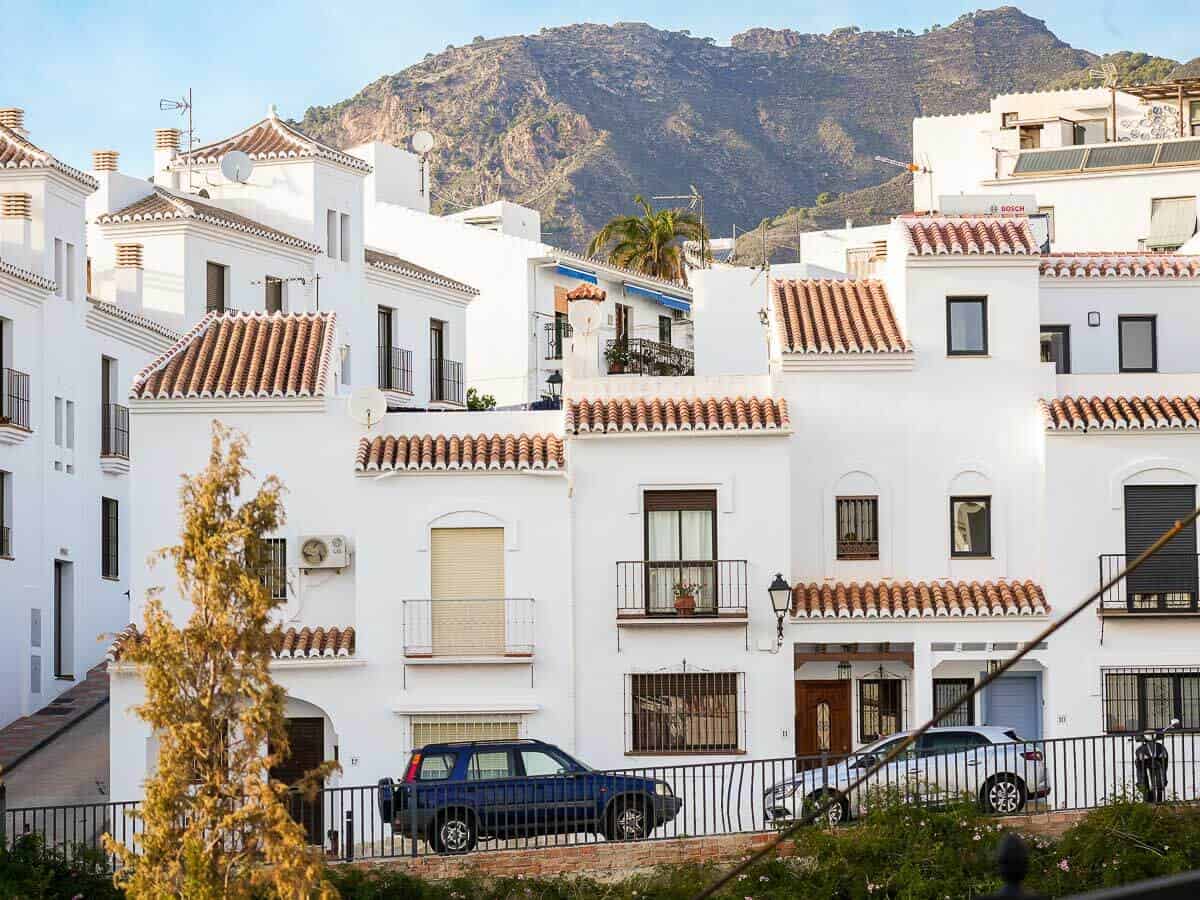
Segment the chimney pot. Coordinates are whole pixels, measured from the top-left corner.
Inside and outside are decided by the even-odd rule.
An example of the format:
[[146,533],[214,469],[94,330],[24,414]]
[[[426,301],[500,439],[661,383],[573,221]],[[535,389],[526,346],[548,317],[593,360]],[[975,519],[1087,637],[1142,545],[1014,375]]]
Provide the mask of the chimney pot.
[[93,152],[93,170],[97,172],[114,172],[118,171],[118,166],[119,152],[115,150],[97,150]]
[[31,195],[27,193],[2,193],[0,197],[0,217],[6,218],[31,219]]
[[15,130],[24,134],[24,110],[16,107],[8,107],[4,108],[0,108],[0,124],[8,128]]
[[155,130],[155,150],[163,150],[178,151],[180,147],[180,130],[177,128],[161,128]]
[[116,248],[116,267],[121,268],[130,268],[143,269],[143,245],[136,243],[117,243]]

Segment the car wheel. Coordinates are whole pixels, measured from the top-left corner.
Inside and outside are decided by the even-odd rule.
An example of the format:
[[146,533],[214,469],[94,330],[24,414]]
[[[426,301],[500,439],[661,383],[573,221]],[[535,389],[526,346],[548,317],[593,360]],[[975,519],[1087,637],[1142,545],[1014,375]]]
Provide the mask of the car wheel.
[[606,837],[610,840],[639,840],[645,838],[650,830],[646,807],[635,799],[617,800],[609,813]]
[[833,801],[829,807],[816,821],[820,821],[832,827],[846,823],[850,817],[849,804],[847,798],[833,790],[816,792],[809,797],[809,802],[817,806],[822,805],[828,801]]
[[472,818],[465,812],[456,810],[441,813],[435,821],[431,836],[430,843],[437,853],[457,854],[466,853],[474,849],[477,843],[477,835]]
[[988,812],[1004,815],[1008,815],[1018,813],[1024,808],[1026,800],[1026,792],[1023,784],[1018,777],[1010,775],[1002,775],[991,778],[984,786],[981,798],[984,809]]

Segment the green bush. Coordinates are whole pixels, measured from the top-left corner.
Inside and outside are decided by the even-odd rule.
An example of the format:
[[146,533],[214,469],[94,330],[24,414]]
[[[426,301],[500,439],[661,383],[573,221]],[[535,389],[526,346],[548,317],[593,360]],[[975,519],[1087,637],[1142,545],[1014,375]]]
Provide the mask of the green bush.
[[0,850],[0,898],[10,900],[72,900],[79,897],[88,900],[105,900],[124,896],[113,887],[111,875],[106,873],[104,855],[99,851],[75,848],[69,858],[62,852],[45,846],[39,835],[17,837],[11,850]]

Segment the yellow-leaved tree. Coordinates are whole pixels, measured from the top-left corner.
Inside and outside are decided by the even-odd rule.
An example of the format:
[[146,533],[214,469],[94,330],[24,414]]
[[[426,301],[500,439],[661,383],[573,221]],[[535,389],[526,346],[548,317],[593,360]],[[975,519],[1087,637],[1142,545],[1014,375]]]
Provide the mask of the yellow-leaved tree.
[[[269,552],[264,539],[283,523],[282,486],[275,476],[266,477],[248,499],[240,497],[249,480],[246,437],[214,422],[208,467],[184,479],[181,491],[181,541],[151,557],[173,561],[181,597],[190,604],[190,615],[182,626],[173,623],[156,589],[146,599],[143,636],[124,645],[121,660],[135,664],[145,685],[145,701],[134,710],[153,729],[158,741],[157,767],[146,783],[135,846],[126,846],[106,834],[105,845],[122,860],[114,881],[132,898],[237,898],[272,895],[287,899],[337,896],[326,878],[318,851],[308,846],[303,828],[288,813],[285,785],[268,780],[269,770],[288,755],[283,689],[272,681],[269,666],[279,633],[270,616],[276,605],[259,574],[266,571]],[[337,766],[329,761],[309,775],[309,789]]]

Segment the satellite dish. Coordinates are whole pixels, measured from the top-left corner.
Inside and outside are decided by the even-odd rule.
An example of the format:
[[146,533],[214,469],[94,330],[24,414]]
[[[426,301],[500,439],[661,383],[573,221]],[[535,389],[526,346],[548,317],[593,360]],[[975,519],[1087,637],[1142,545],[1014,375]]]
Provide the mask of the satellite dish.
[[252,160],[245,152],[234,150],[226,153],[220,159],[220,169],[225,178],[232,182],[239,183],[246,183],[255,167]]
[[383,418],[387,410],[387,403],[385,395],[376,387],[362,387],[354,390],[349,400],[349,412],[352,419],[369,429]]
[[434,137],[428,130],[420,130],[413,134],[411,140],[411,144],[413,151],[421,155],[428,153],[434,146]]

